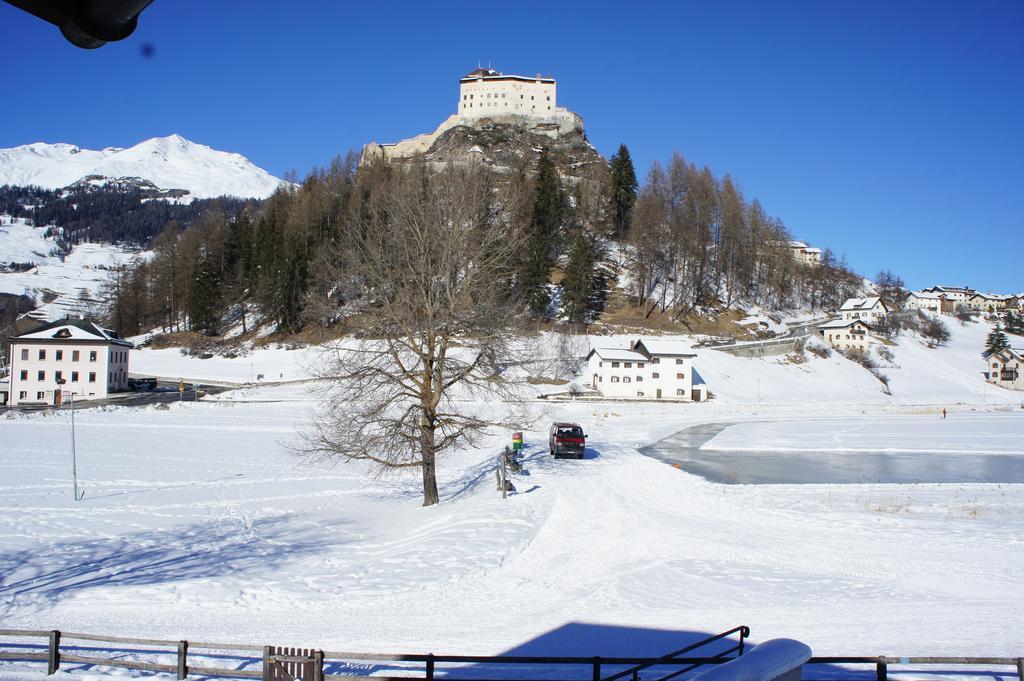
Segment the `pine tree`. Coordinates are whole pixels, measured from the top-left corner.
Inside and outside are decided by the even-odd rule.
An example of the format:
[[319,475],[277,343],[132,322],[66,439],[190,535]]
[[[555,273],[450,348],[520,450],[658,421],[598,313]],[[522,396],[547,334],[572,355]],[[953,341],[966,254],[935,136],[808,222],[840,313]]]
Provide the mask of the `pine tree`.
[[540,157],[535,183],[535,200],[519,276],[520,295],[533,315],[545,316],[550,300],[548,286],[551,271],[559,250],[559,232],[564,213],[562,192],[557,171],[549,155],[545,151]]
[[621,144],[618,151],[610,160],[612,200],[616,233],[619,239],[624,239],[629,230],[633,209],[637,200],[638,182],[629,151],[625,144]]
[[991,355],[1009,346],[1009,342],[1007,337],[999,324],[996,324],[992,332],[989,333],[986,340],[986,355]]
[[590,298],[593,291],[595,248],[593,240],[582,225],[577,222],[574,226],[563,285],[563,301],[565,314],[572,323],[585,323]]

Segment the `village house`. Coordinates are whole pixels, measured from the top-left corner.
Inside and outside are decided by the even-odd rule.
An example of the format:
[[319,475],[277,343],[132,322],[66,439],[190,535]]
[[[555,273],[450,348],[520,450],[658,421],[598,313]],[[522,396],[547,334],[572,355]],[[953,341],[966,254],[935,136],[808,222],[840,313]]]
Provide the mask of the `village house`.
[[877,297],[870,297],[868,298],[850,298],[840,307],[839,312],[841,319],[846,320],[862,319],[866,321],[870,324],[878,324],[889,312],[888,306]]
[[111,392],[128,389],[129,354],[133,346],[111,330],[103,328],[93,322],[80,319],[66,319],[57,321],[7,339],[9,343],[10,384],[8,401],[10,405],[59,405],[66,394],[73,393],[76,400],[103,399]]
[[972,310],[986,314],[995,314],[1006,309],[1008,297],[989,293],[983,293],[977,292],[968,298],[967,304]]
[[924,291],[916,291],[910,293],[906,299],[904,305],[907,310],[920,310],[937,314],[942,313],[948,313],[943,308],[943,303],[947,300],[943,294],[932,293]]
[[631,343],[629,348],[593,348],[586,359],[590,387],[608,397],[631,398],[647,398],[683,401],[701,401],[707,398],[705,385],[694,367],[695,352],[684,342],[653,339],[641,339]]
[[1008,347],[987,356],[987,370],[984,375],[988,382],[1007,389],[1024,391],[1024,348],[1014,348]]
[[812,247],[802,241],[789,241],[789,248],[794,259],[799,263],[805,265],[816,265],[820,264],[822,254],[821,249]]
[[872,329],[871,325],[862,319],[837,319],[818,326],[818,329],[822,339],[835,349],[842,351],[855,350],[864,352],[868,350],[870,342],[868,335]]
[[967,304],[969,298],[977,292],[968,287],[934,286],[930,288],[923,289],[923,292],[928,293],[940,294],[952,303],[954,309],[957,304]]

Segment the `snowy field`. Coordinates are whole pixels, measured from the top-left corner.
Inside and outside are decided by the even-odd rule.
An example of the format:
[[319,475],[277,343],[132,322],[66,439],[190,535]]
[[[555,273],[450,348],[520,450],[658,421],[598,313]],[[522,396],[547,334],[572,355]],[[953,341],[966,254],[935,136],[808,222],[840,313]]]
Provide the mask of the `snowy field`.
[[[331,467],[306,463],[288,449],[314,405],[303,385],[237,391],[216,402],[177,404],[168,409],[95,409],[78,412],[78,469],[86,497],[77,504],[70,498],[67,415],[14,416],[0,420],[0,618],[6,626],[256,643],[295,642],[327,649],[450,652],[494,654],[536,646],[555,635],[561,654],[608,654],[599,637],[557,635],[583,623],[608,630],[627,626],[665,647],[665,631],[711,633],[744,623],[752,627],[754,641],[783,636],[805,640],[817,654],[1019,655],[1019,636],[1010,623],[1024,620],[1024,485],[716,485],[644,457],[635,448],[701,421],[762,419],[763,409],[751,406],[563,403],[551,405],[547,417],[580,421],[590,435],[587,461],[549,460],[540,424],[527,434],[529,476],[515,479],[519,493],[503,501],[494,489],[491,454],[508,435],[496,435],[489,448],[456,453],[441,466],[442,504],[420,508],[416,477],[373,477],[361,463]],[[857,422],[892,434],[920,432],[936,422],[935,414],[895,417],[885,408],[871,407]],[[963,420],[979,431],[1024,433],[1024,413],[974,412]],[[773,417],[790,420],[784,436],[822,437],[820,424],[806,420],[812,410],[776,407]],[[956,451],[960,437],[933,438],[933,446]]]
[[[715,484],[644,456],[636,450],[696,424],[735,422],[705,445],[710,450],[918,451],[1011,454],[1024,452],[1024,395],[984,386],[976,353],[988,329],[986,325],[953,326],[950,346],[931,350],[912,337],[892,347],[891,397],[866,370],[836,355],[795,364],[784,358],[744,359],[704,349],[696,361],[717,399],[699,404],[536,401],[537,421],[526,430],[528,476],[515,478],[517,493],[503,501],[494,488],[493,457],[510,433],[497,433],[480,448],[454,452],[440,464],[441,505],[422,509],[416,475],[375,476],[364,464],[313,465],[290,450],[317,403],[305,374],[306,353],[270,346],[236,359],[183,357],[177,350],[133,352],[133,373],[243,382],[254,372],[291,383],[240,388],[205,402],[172,404],[169,408],[93,408],[77,412],[78,469],[86,497],[76,504],[70,491],[67,414],[0,414],[0,621],[3,627],[51,629],[161,638],[301,645],[326,649],[480,654],[657,655],[694,636],[749,624],[755,642],[783,636],[807,641],[817,655],[1021,655],[1017,622],[1024,621],[1024,484]],[[578,420],[590,435],[586,461],[553,461],[546,455],[546,426],[552,420]],[[38,666],[0,664],[0,679],[42,679]],[[591,339],[594,344],[626,343],[626,337]]]

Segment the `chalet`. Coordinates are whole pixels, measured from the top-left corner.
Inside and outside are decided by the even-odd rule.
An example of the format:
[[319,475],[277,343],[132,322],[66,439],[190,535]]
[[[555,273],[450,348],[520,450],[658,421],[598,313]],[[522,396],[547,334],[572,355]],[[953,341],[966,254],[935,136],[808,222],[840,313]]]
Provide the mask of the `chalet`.
[[696,354],[685,342],[655,339],[641,339],[631,343],[629,348],[595,348],[586,356],[590,386],[605,396],[627,398],[647,398],[683,401],[700,401],[706,398],[706,387],[693,367]]
[[1016,348],[1008,347],[986,356],[987,369],[984,375],[988,382],[1007,389],[1024,391],[1024,348]]
[[842,320],[852,320],[859,319],[867,321],[870,324],[878,324],[889,312],[888,306],[877,297],[870,297],[868,298],[850,298],[839,308],[839,313]]
[[78,319],[67,319],[50,323],[7,339],[10,345],[10,380],[9,405],[60,405],[63,395],[73,393],[76,400],[104,399],[110,392],[127,389],[128,381],[129,353],[133,346],[113,331],[86,320]]
[[867,351],[870,343],[868,335],[872,328],[864,319],[837,319],[818,326],[821,338],[835,349],[843,351],[852,350]]

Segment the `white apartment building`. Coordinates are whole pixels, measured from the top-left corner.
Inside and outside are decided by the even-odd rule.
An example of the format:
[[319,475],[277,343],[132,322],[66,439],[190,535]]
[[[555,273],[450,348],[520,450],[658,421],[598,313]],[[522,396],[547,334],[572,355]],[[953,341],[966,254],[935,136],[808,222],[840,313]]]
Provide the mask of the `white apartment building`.
[[988,382],[1007,389],[1024,391],[1024,348],[1011,348],[1007,347],[987,357],[987,369],[985,376]]
[[839,312],[841,319],[846,320],[862,319],[870,323],[868,324],[878,324],[889,312],[887,306],[877,297],[871,297],[867,298],[853,298],[849,299],[840,307]]
[[841,351],[852,350],[858,350],[862,352],[867,352],[870,342],[868,335],[872,327],[865,321],[861,319],[839,319],[824,323],[818,327],[822,339],[836,349]]
[[630,348],[595,348],[587,355],[587,369],[590,386],[605,396],[624,398],[648,398],[681,401],[701,401],[707,398],[706,388],[701,379],[695,380],[694,360],[697,354],[684,342],[653,339],[641,339],[632,343]]
[[10,346],[10,385],[8,401],[10,405],[60,405],[64,394],[73,393],[76,400],[103,399],[111,392],[128,388],[129,354],[133,346],[113,332],[87,320],[64,319],[8,339]]

